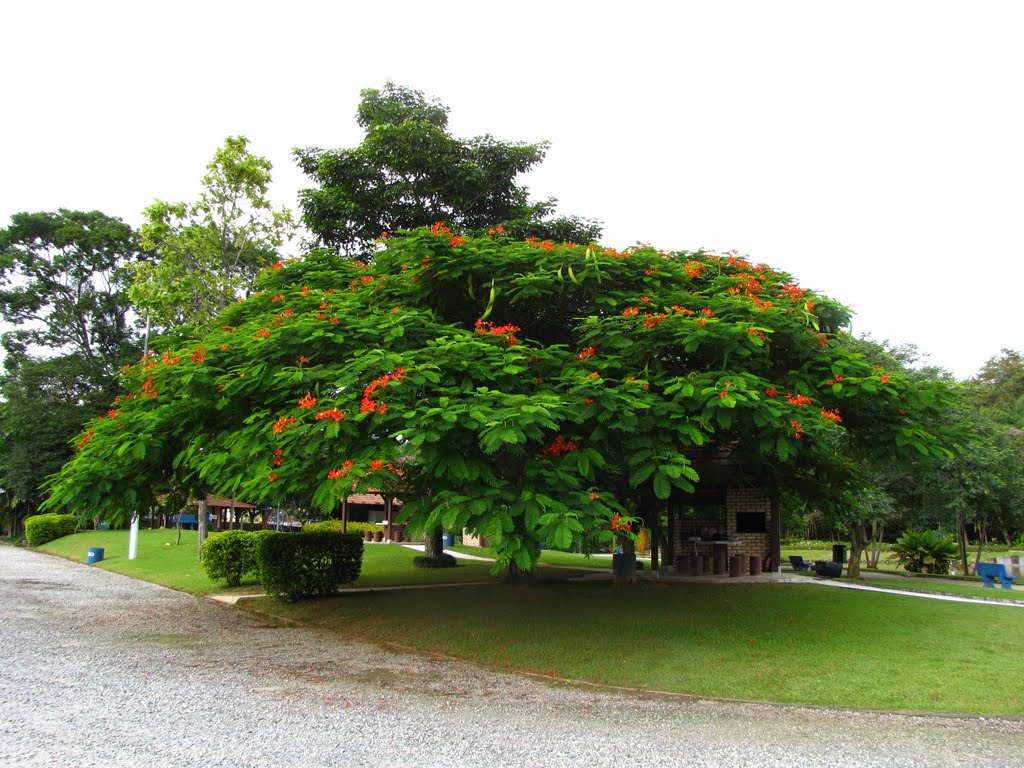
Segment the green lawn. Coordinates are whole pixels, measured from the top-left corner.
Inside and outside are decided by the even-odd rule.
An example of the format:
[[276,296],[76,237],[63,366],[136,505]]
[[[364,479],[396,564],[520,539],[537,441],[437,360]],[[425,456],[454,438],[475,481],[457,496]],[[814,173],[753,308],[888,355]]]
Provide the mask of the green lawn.
[[522,671],[620,686],[722,697],[822,705],[938,711],[1024,714],[1024,673],[1019,672],[1019,639],[1024,633],[1024,610],[1001,606],[960,604],[807,585],[706,585],[648,582],[617,589],[607,582],[566,582],[533,587],[469,586],[462,589],[352,595],[291,605],[265,599],[246,604],[247,609],[323,627],[347,636],[400,645],[474,661],[499,670]]
[[[196,531],[182,531],[182,544],[176,544],[177,534],[173,529],[141,530],[136,561],[127,559],[128,531],[85,531],[41,545],[38,550],[84,563],[89,547],[104,547],[104,560],[95,566],[198,595],[222,593],[258,593],[262,590],[255,579],[244,580],[241,588],[229,589],[223,583],[210,580],[196,558]],[[363,563],[359,580],[350,587],[372,587],[493,580],[489,573],[491,563],[460,560],[457,567],[446,569],[416,569],[411,562],[419,553],[401,546],[369,544],[364,547]]]

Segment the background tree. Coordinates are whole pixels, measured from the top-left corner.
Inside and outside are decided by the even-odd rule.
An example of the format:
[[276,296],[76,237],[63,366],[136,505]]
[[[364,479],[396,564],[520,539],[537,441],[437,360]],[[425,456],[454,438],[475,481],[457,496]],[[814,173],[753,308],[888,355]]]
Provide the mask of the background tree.
[[2,342],[8,354],[71,353],[85,360],[100,378],[110,379],[136,343],[136,328],[129,312],[124,269],[139,256],[138,238],[132,229],[119,219],[96,212],[84,212],[61,209],[57,212],[15,213],[8,228],[0,232],[0,315],[16,329],[5,334]]
[[832,342],[846,313],[840,304],[796,286],[790,276],[735,254],[665,253],[645,246],[623,252],[543,241],[517,242],[500,236],[464,237],[439,224],[387,240],[371,266],[323,250],[264,273],[257,294],[224,310],[214,331],[126,371],[130,392],[112,418],[96,419],[82,436],[82,449],[54,481],[50,506],[124,514],[153,484],[140,481],[141,469],[196,477],[217,494],[237,491],[251,501],[306,497],[328,514],[352,491],[381,486],[402,465],[402,484],[415,490],[403,508],[417,528],[473,529],[491,538],[501,564],[531,570],[541,544],[565,548],[621,532],[712,477],[714,462],[699,461],[708,450],[729,454],[739,482],[756,483],[769,490],[832,500],[859,479],[840,438],[862,455],[879,459],[907,451],[945,457],[940,439],[924,428],[949,389],[942,382],[914,382]]
[[267,159],[250,153],[245,136],[232,136],[215,153],[202,180],[202,191],[196,203],[170,203],[159,200],[145,210],[141,236],[143,245],[154,256],[135,265],[131,294],[140,311],[163,329],[185,325],[202,327],[212,321],[217,312],[252,289],[258,270],[280,259],[279,249],[293,236],[293,224],[288,209],[275,210],[267,199],[272,167]]
[[9,227],[0,232],[0,316],[14,328],[3,335],[6,356],[0,382],[0,482],[19,519],[33,512],[41,499],[39,488],[44,478],[55,471],[74,454],[71,442],[86,420],[105,410],[118,391],[115,373],[121,364],[137,359],[140,350],[138,330],[128,299],[125,266],[140,255],[137,235],[125,222],[98,212],[60,210],[56,212],[19,213],[13,216]]
[[383,232],[410,229],[443,221],[463,232],[480,234],[499,224],[518,240],[533,236],[560,242],[590,243],[601,236],[598,222],[577,217],[551,218],[557,200],[529,201],[528,190],[515,182],[516,178],[543,160],[549,144],[498,141],[489,135],[468,139],[454,138],[447,129],[449,109],[435,99],[427,99],[423,93],[388,82],[383,89],[364,89],[356,122],[367,131],[361,146],[351,149],[294,149],[299,167],[319,186],[300,192],[303,221],[317,244],[339,248],[348,255],[372,256],[374,240]]

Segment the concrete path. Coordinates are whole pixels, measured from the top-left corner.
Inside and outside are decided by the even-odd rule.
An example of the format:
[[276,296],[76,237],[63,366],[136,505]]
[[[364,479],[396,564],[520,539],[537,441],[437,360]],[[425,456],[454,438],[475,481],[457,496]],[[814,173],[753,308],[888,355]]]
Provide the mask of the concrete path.
[[1024,749],[1024,720],[1011,718],[917,716],[607,692],[494,672],[454,660],[390,651],[308,628],[282,627],[245,612],[109,572],[15,548],[0,545],[0,766],[214,767],[277,766],[623,766],[806,766],[825,765],[954,767],[1020,765]]

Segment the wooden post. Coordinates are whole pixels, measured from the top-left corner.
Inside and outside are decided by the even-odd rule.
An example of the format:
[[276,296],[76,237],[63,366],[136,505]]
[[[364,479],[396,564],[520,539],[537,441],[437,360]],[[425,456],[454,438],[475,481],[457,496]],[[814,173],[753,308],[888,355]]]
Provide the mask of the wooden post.
[[675,516],[676,504],[669,504],[666,511],[667,517],[664,560],[668,564],[670,569],[675,565],[675,550],[674,546],[675,524]]
[[773,497],[770,501],[770,510],[771,520],[769,526],[769,543],[771,559],[770,572],[780,572],[781,548],[781,522],[778,501]]
[[385,508],[387,520],[386,525],[386,538],[389,543],[393,540],[393,509],[392,500],[389,498],[385,498]]

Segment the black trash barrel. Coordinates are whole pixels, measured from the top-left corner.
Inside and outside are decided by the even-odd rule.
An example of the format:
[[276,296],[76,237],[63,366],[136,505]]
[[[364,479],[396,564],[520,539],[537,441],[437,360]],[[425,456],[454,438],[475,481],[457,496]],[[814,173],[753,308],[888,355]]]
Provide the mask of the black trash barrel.
[[744,557],[738,554],[730,556],[729,567],[729,577],[738,577],[743,575],[743,563]]
[[835,544],[832,548],[832,562],[842,564],[846,562],[846,546],[842,544]]

